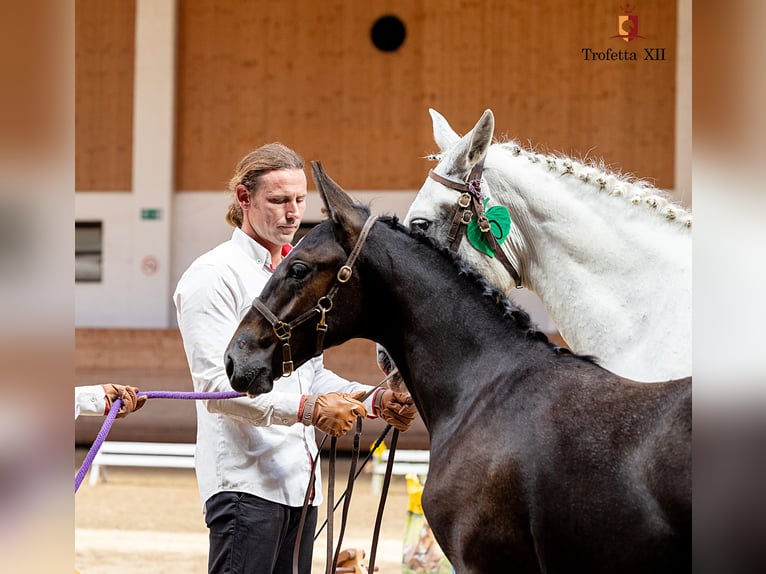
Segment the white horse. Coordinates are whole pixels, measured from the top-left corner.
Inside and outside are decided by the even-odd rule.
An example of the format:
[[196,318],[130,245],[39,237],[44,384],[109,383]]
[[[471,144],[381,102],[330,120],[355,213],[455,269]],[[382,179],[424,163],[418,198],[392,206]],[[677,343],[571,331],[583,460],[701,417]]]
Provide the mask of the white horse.
[[475,215],[457,249],[460,256],[474,265],[493,284],[510,295],[514,287],[522,285],[537,294],[573,352],[595,356],[603,367],[629,379],[646,382],[683,378],[691,373],[691,214],[668,200],[665,193],[647,184],[608,171],[600,164],[527,150],[512,141],[493,144],[494,116],[487,109],[472,130],[461,138],[438,112],[430,110],[435,141],[441,152],[432,158],[439,160],[408,210],[404,224],[422,230],[445,245],[461,192],[448,186],[464,187],[472,168],[484,160],[483,169],[470,177],[480,182],[477,205],[482,203],[502,254],[494,253],[489,245],[482,245]]

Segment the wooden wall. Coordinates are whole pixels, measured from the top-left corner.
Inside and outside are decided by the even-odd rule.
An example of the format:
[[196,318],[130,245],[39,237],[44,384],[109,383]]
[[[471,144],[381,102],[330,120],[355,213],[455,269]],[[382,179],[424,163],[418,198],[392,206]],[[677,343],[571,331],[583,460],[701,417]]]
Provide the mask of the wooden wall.
[[132,136],[135,0],[75,0],[75,190],[80,191],[130,191],[132,186]]
[[[221,190],[239,158],[259,144],[277,139],[296,148],[307,159],[321,159],[334,179],[347,189],[418,189],[429,166],[421,157],[434,150],[428,106],[442,112],[460,134],[471,128],[485,108],[494,109],[497,135],[543,145],[551,151],[600,157],[619,170],[654,179],[659,187],[673,187],[674,142],[676,3],[648,0],[636,4],[642,38],[628,44],[614,37],[622,4],[610,0],[513,2],[505,0],[386,0],[375,2],[262,0],[255,5],[248,0],[180,0],[178,6],[178,41],[176,189],[183,190]],[[132,1],[77,0],[77,189],[126,189],[130,183],[130,140]],[[407,39],[397,52],[380,52],[370,42],[370,27],[381,15],[396,14],[407,27]],[[584,61],[582,48],[636,51],[639,61]],[[643,61],[646,47],[665,47],[664,62]]]

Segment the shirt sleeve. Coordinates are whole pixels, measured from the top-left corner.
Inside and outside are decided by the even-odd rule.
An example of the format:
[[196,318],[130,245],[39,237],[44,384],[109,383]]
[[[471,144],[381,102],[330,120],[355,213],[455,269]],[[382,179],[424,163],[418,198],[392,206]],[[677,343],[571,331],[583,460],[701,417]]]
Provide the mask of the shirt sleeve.
[[[354,381],[349,381],[341,377],[332,371],[324,367],[323,354],[310,360],[310,363],[314,370],[314,377],[312,383],[312,394],[322,394],[335,391],[340,392],[353,393],[357,391],[362,391],[369,392],[374,388]],[[373,419],[378,417],[374,414],[373,401],[376,393],[372,392],[363,402],[368,414],[368,418]]]
[[106,410],[106,401],[104,388],[100,385],[91,385],[87,386],[79,386],[74,388],[75,396],[75,420],[80,414],[92,416],[104,415]]
[[[196,392],[228,392],[232,391],[224,366],[224,353],[240,321],[239,311],[242,303],[237,300],[236,289],[229,285],[217,270],[211,266],[202,266],[187,271],[180,281],[174,298],[177,310],[178,320],[194,386]],[[244,397],[232,399],[206,400],[206,407],[209,412],[223,414],[243,422],[259,426],[267,426],[273,424],[290,425],[296,423],[301,394],[272,391],[254,398]]]

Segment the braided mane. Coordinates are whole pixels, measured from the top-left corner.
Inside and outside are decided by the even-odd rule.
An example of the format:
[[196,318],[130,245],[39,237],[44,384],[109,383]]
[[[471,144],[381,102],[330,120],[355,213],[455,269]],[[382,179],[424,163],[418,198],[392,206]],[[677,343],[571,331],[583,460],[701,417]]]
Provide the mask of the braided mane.
[[[570,176],[577,179],[581,184],[589,186],[593,191],[614,197],[623,198],[627,205],[642,207],[659,216],[688,228],[692,228],[692,213],[670,200],[666,191],[657,188],[647,181],[635,178],[609,169],[602,160],[589,158],[578,160],[562,154],[545,154],[522,146],[514,140],[493,143],[489,150],[497,149],[517,157],[526,157],[530,162],[541,166],[564,177]],[[427,159],[439,162],[442,158],[442,154],[435,154],[426,155]]]
[[672,222],[677,222],[687,228],[692,227],[692,214],[681,206],[672,202],[665,191],[656,188],[647,181],[609,170],[602,160],[589,159],[577,160],[561,154],[543,154],[531,149],[525,149],[517,141],[512,141],[494,143],[490,149],[497,148],[512,155],[525,157],[532,163],[540,164],[550,171],[575,178],[598,193],[621,198],[629,205],[645,209]]

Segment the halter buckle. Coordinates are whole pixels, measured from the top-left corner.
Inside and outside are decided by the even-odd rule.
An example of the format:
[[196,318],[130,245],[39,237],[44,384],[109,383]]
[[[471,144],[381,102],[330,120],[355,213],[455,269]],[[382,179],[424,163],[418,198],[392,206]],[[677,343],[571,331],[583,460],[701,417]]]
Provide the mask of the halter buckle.
[[289,325],[281,321],[273,325],[273,331],[278,339],[284,341],[289,340],[291,336],[291,329]]
[[352,271],[351,267],[347,265],[343,265],[339,270],[337,274],[337,279],[339,283],[345,283],[349,281],[352,275]]
[[471,220],[473,216],[473,212],[469,209],[465,209],[461,214],[461,218],[460,222],[463,224],[467,225]]
[[486,233],[490,232],[491,228],[488,220],[486,216],[485,215],[481,215],[478,217],[478,221],[479,227],[482,233]]
[[469,207],[471,202],[471,198],[470,194],[466,193],[462,193],[458,200],[458,205],[463,208],[467,208]]
[[283,371],[282,376],[287,377],[293,373],[294,369],[294,364],[291,358],[291,352],[289,342],[286,341],[283,345],[283,358],[282,367]]

